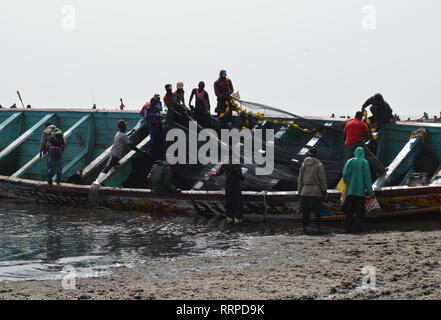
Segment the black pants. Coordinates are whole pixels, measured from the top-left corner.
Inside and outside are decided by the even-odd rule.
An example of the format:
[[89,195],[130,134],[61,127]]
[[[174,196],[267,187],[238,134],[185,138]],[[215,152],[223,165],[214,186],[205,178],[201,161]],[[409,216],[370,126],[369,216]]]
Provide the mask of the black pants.
[[106,166],[102,172],[107,174],[110,170],[113,167],[118,163],[120,159],[116,157],[112,156],[111,156],[108,161]]
[[310,224],[309,223],[311,212],[314,212],[317,228],[320,229],[321,225],[321,218],[322,202],[322,198],[319,197],[303,196],[300,199],[300,209],[302,213],[302,221],[303,227],[305,227]]
[[[362,232],[362,222],[363,216],[365,209],[365,198],[357,196],[348,196],[345,201],[343,205],[343,210],[345,215],[344,224],[344,228],[346,232],[352,232],[352,226],[355,232]],[[355,223],[354,220],[354,214],[355,216]]]
[[241,190],[240,177],[235,174],[227,174],[226,181],[225,189],[226,203],[226,211],[227,217],[232,218],[243,219],[243,206]]

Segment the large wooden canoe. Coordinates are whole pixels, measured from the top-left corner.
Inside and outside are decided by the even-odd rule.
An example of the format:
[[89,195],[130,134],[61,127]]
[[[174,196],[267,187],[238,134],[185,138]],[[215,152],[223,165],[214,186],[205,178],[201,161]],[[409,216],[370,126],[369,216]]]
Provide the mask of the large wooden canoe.
[[[225,211],[225,199],[223,191],[208,191],[190,190],[177,194],[155,195],[148,189],[122,188],[122,182],[132,171],[131,159],[134,152],[130,152],[120,161],[120,168],[110,171],[106,179],[106,185],[94,191],[90,184],[96,177],[105,164],[115,131],[115,122],[122,117],[128,121],[128,127],[134,129],[131,136],[132,142],[140,147],[146,146],[149,142],[148,131],[137,111],[126,111],[35,109],[2,109],[0,113],[0,197],[16,199],[20,201],[34,201],[41,204],[86,207],[90,205],[99,205],[117,210],[128,209],[147,211],[159,210],[177,214],[197,213],[211,215],[223,215]],[[431,184],[415,186],[376,186],[375,192],[383,210],[382,216],[393,216],[440,212],[441,202],[441,185],[436,182]],[[45,160],[38,157],[39,141],[45,122],[51,120],[64,130],[69,147],[64,157],[63,170],[64,177],[69,176],[79,169],[83,169],[86,180],[86,185],[65,184],[49,186],[45,181]],[[400,165],[399,158],[408,155],[413,149],[409,147],[409,134],[420,127],[426,129],[432,150],[441,159],[441,125],[432,123],[402,123],[387,125],[378,141],[377,155],[382,162],[389,165]],[[253,192],[243,191],[245,216],[280,217],[299,220],[299,198],[296,191]],[[338,220],[343,218],[340,209],[340,192],[330,188],[322,214],[324,220]],[[320,149],[320,136],[312,132],[300,135],[291,130],[289,134],[279,134],[283,143],[313,144]],[[344,142],[338,139],[323,137],[327,139],[323,146],[331,155],[334,144]],[[326,123],[342,121],[334,118],[310,118],[317,122]],[[279,126],[279,133],[283,131]],[[407,153],[403,156],[405,148]]]

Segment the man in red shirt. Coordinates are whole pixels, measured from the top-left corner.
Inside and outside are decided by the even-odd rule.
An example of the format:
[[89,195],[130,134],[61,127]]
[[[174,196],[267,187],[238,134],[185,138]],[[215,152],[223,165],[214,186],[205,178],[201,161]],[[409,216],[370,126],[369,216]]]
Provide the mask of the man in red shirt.
[[363,138],[369,131],[367,124],[362,121],[363,113],[362,111],[356,112],[355,119],[346,124],[344,129],[345,137],[345,162],[354,157],[354,152],[357,147],[362,147],[365,152],[365,158],[369,163],[370,166],[372,179],[375,180],[381,175],[385,172],[385,168],[379,160],[370,150],[364,142],[363,144]]
[[357,112],[355,116],[355,119],[346,124],[344,131],[346,137],[345,142],[345,147],[347,147],[352,144],[356,142],[362,142],[364,134],[369,132],[369,129],[366,123],[365,124],[362,120],[363,113],[361,112]]

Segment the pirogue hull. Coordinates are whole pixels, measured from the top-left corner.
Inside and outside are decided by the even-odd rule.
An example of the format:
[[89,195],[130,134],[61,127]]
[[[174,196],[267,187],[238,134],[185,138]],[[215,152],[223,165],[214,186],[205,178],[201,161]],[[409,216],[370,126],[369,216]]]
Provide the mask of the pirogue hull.
[[[225,197],[223,192],[213,191],[184,191],[180,194],[156,195],[147,189],[138,189],[101,187],[95,197],[101,206],[117,210],[135,210],[148,212],[161,211],[178,215],[201,214],[220,216],[225,215]],[[77,185],[64,183],[59,186],[50,186],[44,182],[0,176],[0,196],[20,200],[60,206],[90,207],[91,186]],[[432,212],[440,212],[441,198],[441,185],[427,185],[414,187],[393,187],[381,188],[375,191],[384,213],[377,217],[383,217],[418,214]],[[248,192],[243,192],[245,218],[253,216],[300,220],[299,205],[299,198],[297,192]],[[328,194],[322,214],[323,220],[341,220],[343,217],[340,206],[340,193],[336,190],[328,190]]]

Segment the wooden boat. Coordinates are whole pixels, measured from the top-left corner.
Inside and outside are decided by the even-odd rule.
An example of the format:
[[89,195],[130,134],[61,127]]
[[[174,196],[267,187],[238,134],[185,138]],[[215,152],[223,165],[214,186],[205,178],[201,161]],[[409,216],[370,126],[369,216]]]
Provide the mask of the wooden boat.
[[[137,111],[78,110],[54,109],[1,109],[0,114],[0,197],[53,205],[86,207],[91,204],[98,205],[118,210],[126,209],[146,211],[160,210],[176,214],[191,214],[224,215],[224,191],[185,190],[177,194],[155,195],[149,189],[131,188],[123,187],[124,182],[133,170],[134,152],[128,152],[120,162],[119,167],[110,171],[106,177],[104,186],[95,191],[90,185],[105,165],[114,136],[116,122],[121,118],[127,120],[129,129],[133,128],[130,140],[140,148],[146,147],[149,142],[148,129]],[[410,160],[418,151],[418,142],[409,139],[411,133],[420,127],[425,129],[433,152],[441,160],[441,125],[433,123],[401,123],[389,124],[378,135],[377,155],[383,163],[389,165],[387,175],[375,182],[375,192],[383,211],[380,216],[395,216],[436,212],[440,212],[441,200],[441,180],[439,170],[434,173],[431,184],[413,186],[403,185],[404,178],[396,185],[387,184],[392,176],[396,180],[412,170],[408,165]],[[46,183],[46,159],[39,157],[39,144],[44,125],[48,120],[63,129],[68,146],[63,157],[63,180],[79,170],[83,169],[84,185],[66,183],[51,186]],[[299,198],[296,191],[243,191],[245,216],[274,217],[298,220],[300,216],[299,211]],[[306,152],[304,146],[315,146],[320,153],[333,158],[343,158],[342,152],[335,152],[337,145],[343,145],[343,136],[310,131],[305,132],[294,127],[272,126],[277,131],[276,137],[282,144],[299,146],[299,154]],[[323,220],[339,220],[343,218],[340,209],[340,194],[337,190],[329,189],[322,214]],[[317,118],[295,119],[300,124],[304,121],[312,121],[326,126],[341,125],[341,119]],[[287,119],[280,117],[279,122]]]

